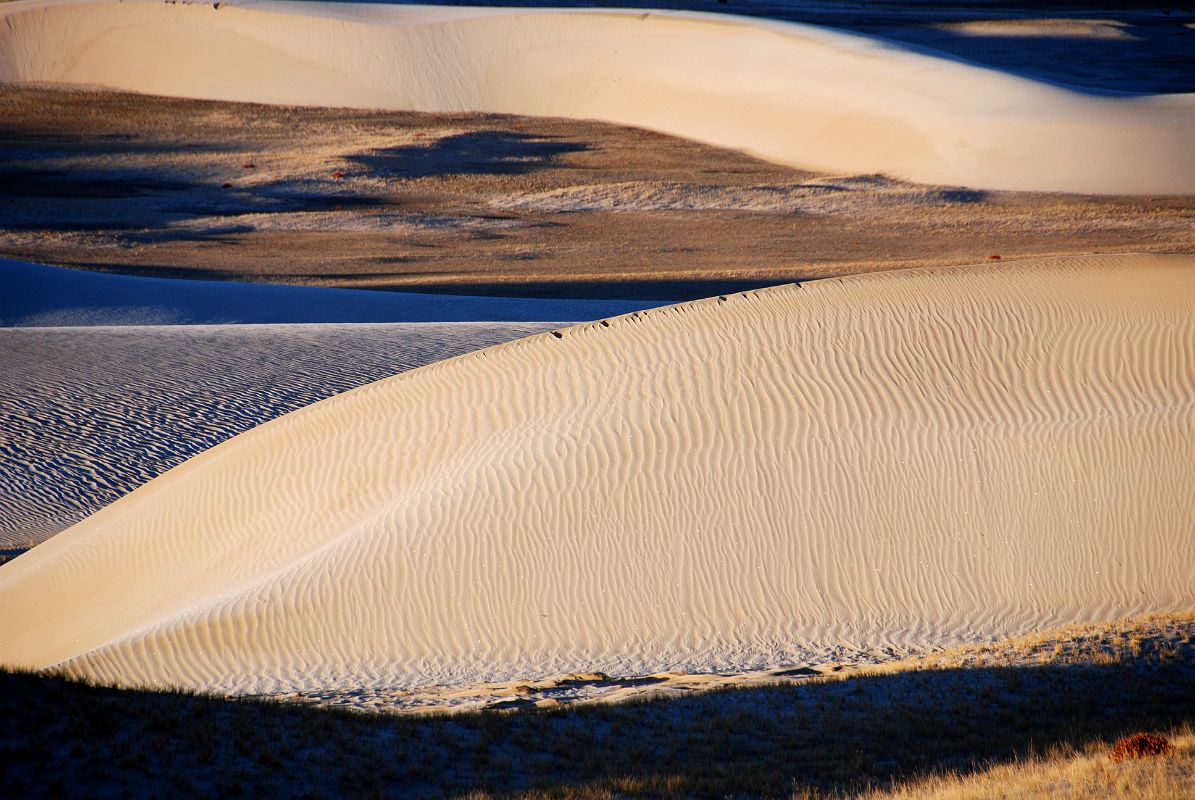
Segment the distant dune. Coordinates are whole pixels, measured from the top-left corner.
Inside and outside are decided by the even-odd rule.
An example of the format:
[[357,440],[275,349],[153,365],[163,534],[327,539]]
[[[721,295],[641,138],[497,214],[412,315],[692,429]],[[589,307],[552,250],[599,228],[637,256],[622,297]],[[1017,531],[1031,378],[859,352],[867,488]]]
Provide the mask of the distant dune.
[[217,3],[34,0],[0,7],[0,80],[93,84],[151,93],[228,100],[439,111],[483,111],[596,119],[648,128],[742,150],[776,162],[831,172],[882,173],[920,182],[998,189],[1108,193],[1195,193],[1195,95],[1136,96],[1086,93],[904,48],[891,42],[811,26],[707,14],[605,10],[537,10],[269,2]]
[[832,279],[673,306],[523,339],[389,378],[287,414],[195,457],[0,569],[0,662],[116,682],[242,691],[474,681],[590,670],[639,675],[666,669],[728,669],[797,662],[841,647],[914,648],[1191,605],[1195,506],[1195,257],[1104,256]]

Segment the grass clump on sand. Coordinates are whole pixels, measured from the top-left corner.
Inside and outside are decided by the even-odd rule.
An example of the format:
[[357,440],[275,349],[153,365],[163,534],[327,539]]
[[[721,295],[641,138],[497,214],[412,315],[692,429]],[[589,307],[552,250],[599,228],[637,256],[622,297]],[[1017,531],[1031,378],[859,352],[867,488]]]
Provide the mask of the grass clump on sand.
[[[357,713],[280,702],[113,689],[26,673],[0,673],[0,779],[12,796],[258,796],[615,798],[620,797],[1027,797],[1051,792],[1073,797],[1191,796],[1195,758],[1195,614],[1079,628],[993,645],[983,645],[810,683],[723,690],[637,703],[571,706],[561,710],[423,717]],[[1108,757],[1113,741],[1143,730],[1162,731],[1173,740],[1173,756],[1115,763]]]

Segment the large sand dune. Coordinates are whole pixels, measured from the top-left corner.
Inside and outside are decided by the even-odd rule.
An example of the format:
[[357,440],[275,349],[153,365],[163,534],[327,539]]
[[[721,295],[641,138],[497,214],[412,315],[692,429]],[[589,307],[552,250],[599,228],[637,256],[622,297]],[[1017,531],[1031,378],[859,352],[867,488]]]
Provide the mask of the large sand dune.
[[1003,189],[1114,193],[1195,193],[1195,98],[1191,95],[1121,96],[1092,94],[979,67],[879,40],[805,25],[712,15],[664,12],[494,9],[272,2],[202,3],[39,0],[0,7],[0,80],[92,84],[167,95],[274,103],[393,108],[430,111],[486,111],[596,119],[644,127],[746,151],[784,164],[836,172],[880,172],[921,182]]
[[523,339],[373,383],[276,419],[197,456],[0,569],[0,661],[113,681],[253,691],[350,685],[406,685],[533,676],[580,669],[632,674],[671,668],[722,669],[801,661],[840,645],[904,648],[1010,634],[1041,626],[1191,606],[1195,505],[1195,258],[1110,256],[833,279],[674,306]]

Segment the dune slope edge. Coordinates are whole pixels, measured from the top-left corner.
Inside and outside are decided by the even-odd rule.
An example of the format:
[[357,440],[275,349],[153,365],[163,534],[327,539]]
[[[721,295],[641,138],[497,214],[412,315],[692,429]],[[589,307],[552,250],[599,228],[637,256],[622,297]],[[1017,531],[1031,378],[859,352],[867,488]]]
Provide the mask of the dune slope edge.
[[524,339],[395,376],[306,407],[236,437],[177,467],[0,569],[0,662],[121,683],[249,691],[351,684],[409,685],[522,677],[584,669],[626,674],[790,664],[837,647],[902,648],[1011,635],[1035,628],[1190,607],[1195,463],[1195,257],[1107,256],[831,279],[674,306]]
[[0,80],[95,84],[128,90],[195,98],[448,112],[479,111],[594,119],[648,128],[752,153],[787,165],[834,172],[884,173],[919,182],[997,189],[1111,193],[1193,193],[1195,185],[1195,95],[1098,96],[901,48],[891,43],[804,25],[718,15],[664,12],[458,8],[281,2],[183,3],[48,0],[0,7]]

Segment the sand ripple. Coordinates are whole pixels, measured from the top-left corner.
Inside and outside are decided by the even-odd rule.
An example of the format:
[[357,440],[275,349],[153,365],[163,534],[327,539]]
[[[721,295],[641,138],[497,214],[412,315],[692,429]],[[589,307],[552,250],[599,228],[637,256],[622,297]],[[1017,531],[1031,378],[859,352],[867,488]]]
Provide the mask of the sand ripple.
[[362,325],[145,326],[31,329],[0,329],[0,543],[2,549],[28,548],[54,535],[186,459],[256,425],[326,397],[425,364],[554,327],[540,323],[399,323]]
[[255,691],[342,685],[409,685],[533,677],[586,670],[623,674],[765,666],[802,661],[823,648],[924,646],[1191,605],[1195,504],[1195,261],[1188,257],[1111,256],[875,275],[810,282],[645,312],[524,339],[383,380],[281,417],[194,458],[0,569],[0,660],[112,681]]

